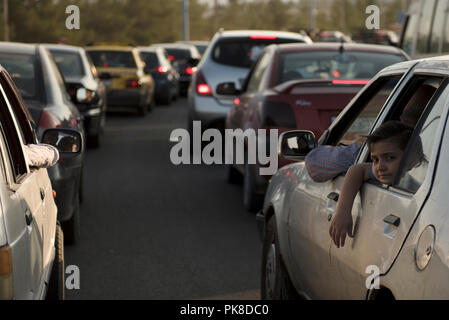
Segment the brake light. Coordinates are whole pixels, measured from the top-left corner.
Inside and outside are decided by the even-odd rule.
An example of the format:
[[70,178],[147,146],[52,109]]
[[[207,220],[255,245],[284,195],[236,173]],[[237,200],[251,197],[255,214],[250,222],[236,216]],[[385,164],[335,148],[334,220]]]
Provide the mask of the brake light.
[[168,56],[168,60],[172,62],[173,60],[174,62],[174,56]]
[[239,105],[240,104],[240,100],[241,99],[237,98],[236,99],[235,98],[233,102],[234,104],[235,105]]
[[210,87],[207,83],[205,78],[202,72],[200,70],[197,74],[196,79],[196,86],[198,95],[203,96],[212,96],[212,91]]
[[166,73],[168,72],[168,68],[164,66],[158,66],[157,71],[159,73],[163,73],[161,74]]
[[126,87],[129,88],[139,88],[140,86],[140,85],[139,81],[135,79],[130,79],[132,80],[127,80],[126,83]]
[[269,40],[273,40],[278,38],[276,36],[268,35],[250,35],[249,38],[252,39],[256,39]]
[[13,277],[12,256],[11,249],[8,245],[0,248],[0,300],[12,300],[14,296],[13,291]]
[[185,69],[185,72],[189,75],[191,75],[195,72],[196,68],[188,67]]
[[332,80],[332,84],[337,85],[365,85],[369,83],[369,80]]

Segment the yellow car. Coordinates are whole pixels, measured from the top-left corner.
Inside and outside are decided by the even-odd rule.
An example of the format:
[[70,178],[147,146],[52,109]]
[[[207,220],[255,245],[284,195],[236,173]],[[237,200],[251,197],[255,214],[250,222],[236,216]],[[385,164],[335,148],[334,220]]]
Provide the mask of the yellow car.
[[86,51],[97,69],[100,77],[106,86],[107,92],[107,105],[109,110],[121,108],[135,108],[140,116],[145,116],[146,112],[152,109],[155,84],[153,79],[146,68],[144,61],[142,61],[136,48],[132,47],[122,46],[100,45],[102,46],[95,46],[87,47]]

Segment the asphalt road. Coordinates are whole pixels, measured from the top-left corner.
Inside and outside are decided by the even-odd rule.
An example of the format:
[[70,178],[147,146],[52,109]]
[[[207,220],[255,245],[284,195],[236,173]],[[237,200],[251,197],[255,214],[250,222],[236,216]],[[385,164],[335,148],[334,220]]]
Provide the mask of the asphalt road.
[[186,127],[187,104],[184,98],[168,106],[158,106],[144,118],[125,113],[108,114],[105,134],[100,149],[87,149],[84,173],[84,200],[81,211],[81,241],[75,246],[65,248],[65,265],[76,265],[80,271],[80,290],[66,290],[67,299],[259,299],[260,265],[262,245],[256,227],[255,216],[245,211],[242,204],[242,186],[228,185],[225,180],[226,170],[223,166],[190,165],[176,166],[171,163],[169,136],[173,129]]

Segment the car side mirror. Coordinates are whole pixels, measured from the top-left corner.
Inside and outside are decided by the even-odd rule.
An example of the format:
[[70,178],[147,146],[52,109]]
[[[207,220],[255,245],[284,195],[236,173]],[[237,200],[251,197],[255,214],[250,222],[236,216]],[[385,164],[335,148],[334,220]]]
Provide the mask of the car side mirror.
[[78,155],[82,152],[83,146],[83,139],[81,133],[78,131],[73,129],[57,128],[51,128],[44,131],[41,142],[47,144],[51,145],[57,148],[59,152],[61,157],[65,155],[66,157],[69,156],[69,157]]
[[236,89],[235,84],[234,82],[227,82],[225,83],[220,83],[216,88],[216,93],[220,95],[228,95],[235,96],[240,94],[241,93],[240,90]]
[[300,131],[289,131],[281,134],[279,140],[278,151],[278,155],[282,158],[289,160],[298,161],[303,161],[307,154],[317,146],[315,139],[315,135],[310,131],[298,130]]
[[110,73],[106,72],[102,72],[99,74],[99,78],[102,80],[108,80],[112,79],[112,77]]

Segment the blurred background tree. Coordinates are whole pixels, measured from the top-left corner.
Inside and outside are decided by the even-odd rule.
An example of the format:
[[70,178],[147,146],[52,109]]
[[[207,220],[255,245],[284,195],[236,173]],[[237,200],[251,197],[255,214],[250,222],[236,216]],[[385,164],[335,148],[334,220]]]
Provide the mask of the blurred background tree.
[[[182,40],[182,0],[9,0],[9,37],[11,41],[28,42],[64,42],[69,44],[82,45],[95,42],[112,42],[131,43],[137,45],[148,45],[152,43]],[[189,0],[190,40],[209,40],[219,28],[229,29],[266,29],[296,31],[308,30],[310,26],[310,0],[228,0],[224,2],[216,0]],[[369,0],[315,0],[315,28],[323,30],[338,30],[349,33],[364,27],[367,16],[364,9],[373,2]],[[397,22],[398,13],[403,9],[403,0],[382,1],[381,14],[381,27],[386,28]],[[80,9],[81,30],[67,30],[64,23],[69,15],[65,13],[66,7],[72,4],[77,5]],[[3,34],[3,22],[0,26],[0,34]],[[0,1],[0,10],[3,11],[3,2]]]

